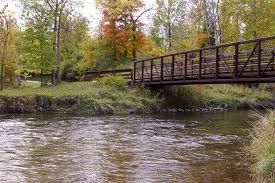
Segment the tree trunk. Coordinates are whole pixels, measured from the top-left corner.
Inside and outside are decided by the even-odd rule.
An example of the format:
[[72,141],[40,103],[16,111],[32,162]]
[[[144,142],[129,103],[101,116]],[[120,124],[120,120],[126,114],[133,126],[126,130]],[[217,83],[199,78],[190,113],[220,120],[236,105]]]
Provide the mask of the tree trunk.
[[[112,52],[112,57],[114,58],[111,58],[115,61],[117,61],[117,54],[118,56],[117,51],[117,44],[115,38],[116,40],[116,33],[117,35],[116,31],[113,31],[112,35],[112,39],[111,41],[113,53]],[[111,28],[114,30],[116,30],[116,24],[115,20],[111,20],[110,25],[111,23]]]
[[[57,44],[57,38],[58,22],[58,9],[59,5],[58,0],[56,0],[54,12],[54,26],[53,31],[54,35],[53,40],[53,55],[55,60],[57,57],[57,52],[56,54],[57,50],[56,52],[57,48],[56,50]],[[56,84],[56,79],[54,79],[56,78],[52,79],[52,83],[53,85]],[[55,71],[54,67],[53,70],[54,71]],[[54,75],[55,77],[55,74]]]
[[171,28],[172,30],[171,25],[170,18],[167,20],[169,21],[168,26],[168,32],[169,46],[169,51],[173,50],[172,49],[172,32]]
[[220,14],[219,16],[220,12],[220,0],[218,0],[217,3],[217,8],[216,6],[217,13],[216,17],[217,15],[217,30],[218,40],[218,44],[222,44],[222,35],[223,37],[222,32],[222,28],[220,18]]
[[133,61],[136,61],[137,59],[137,52],[135,48],[133,50]]
[[55,77],[56,79],[55,74],[56,74],[55,69],[52,69],[52,73],[51,80],[52,85],[53,85],[57,82],[55,82]]
[[56,37],[57,32],[58,18],[58,3],[56,3],[56,6],[54,12],[54,26],[53,30],[54,34],[53,43],[53,47],[54,57],[56,54],[56,41],[57,43],[56,39],[57,35]]
[[256,39],[257,37],[256,26],[257,20],[257,16],[256,12],[257,8],[256,1],[254,1],[253,4],[253,14],[254,24],[255,22],[254,27],[255,25],[253,33],[253,38]]
[[3,79],[4,75],[4,60],[2,60],[1,67],[1,88],[0,89],[3,90],[4,86],[4,77]]
[[133,61],[136,61],[137,57],[136,41],[137,38],[136,37],[136,25],[134,25],[132,29],[133,33],[133,44],[134,42],[132,54],[133,57]]
[[1,85],[0,90],[3,90],[4,88],[4,73],[5,59],[6,51],[8,42],[9,32],[9,28],[8,21],[6,27],[7,31],[5,35],[4,33],[4,41],[5,39],[3,46],[2,54],[1,65],[1,74],[0,72],[1,78]]
[[60,49],[60,40],[61,28],[61,24],[62,12],[60,11],[59,15],[58,24],[58,28],[57,43],[57,62],[58,66],[57,73],[57,81],[60,82],[61,82],[61,69],[60,71],[61,66],[61,62]]
[[43,85],[43,71],[41,70],[40,76],[41,88]]

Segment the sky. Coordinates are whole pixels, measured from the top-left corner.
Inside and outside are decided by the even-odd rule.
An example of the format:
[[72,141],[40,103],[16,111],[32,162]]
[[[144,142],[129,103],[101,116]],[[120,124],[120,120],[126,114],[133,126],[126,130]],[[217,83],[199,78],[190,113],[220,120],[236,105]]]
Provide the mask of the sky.
[[[99,11],[96,9],[95,0],[84,0],[84,2],[83,7],[80,7],[78,11],[83,13],[82,14],[82,15],[88,18],[91,31],[97,27],[99,23],[100,19],[101,16]],[[6,4],[8,4],[8,10],[13,13],[14,13],[17,19],[19,24],[23,22],[20,22],[21,18],[20,16],[22,8],[20,7],[20,3],[18,3],[18,0],[0,0],[0,10]],[[145,5],[145,7],[146,9],[150,7],[150,8],[154,6],[155,0],[143,0]],[[150,12],[142,17],[142,22],[143,22],[148,25],[150,24]]]

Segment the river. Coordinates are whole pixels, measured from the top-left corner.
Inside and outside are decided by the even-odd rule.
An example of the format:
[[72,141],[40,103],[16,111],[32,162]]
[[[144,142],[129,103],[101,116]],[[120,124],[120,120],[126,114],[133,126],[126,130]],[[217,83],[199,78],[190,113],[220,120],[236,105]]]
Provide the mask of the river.
[[250,127],[248,123],[251,113],[247,112],[219,112],[202,114],[194,113],[153,115],[149,116],[119,116],[97,117],[55,114],[0,115],[0,182],[39,182],[43,183],[54,182],[93,182],[97,183],[106,182],[127,182],[148,183],[152,182],[221,183],[246,183],[250,181],[244,150],[245,145],[250,142],[248,136]]

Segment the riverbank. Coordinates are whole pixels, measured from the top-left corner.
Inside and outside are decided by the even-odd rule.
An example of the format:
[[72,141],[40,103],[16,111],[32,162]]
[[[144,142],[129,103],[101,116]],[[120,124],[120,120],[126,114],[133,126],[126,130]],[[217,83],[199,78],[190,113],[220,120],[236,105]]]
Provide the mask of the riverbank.
[[198,111],[206,112],[204,111],[227,110],[237,109],[266,108],[274,108],[275,102],[273,99],[272,86],[267,84],[264,84],[257,88],[251,88],[241,85],[227,85],[213,85],[191,86],[177,86],[166,88],[164,93],[165,99],[164,103],[167,110],[174,111],[172,110],[181,111],[181,110],[188,111]]
[[85,82],[63,83],[56,86],[39,87],[34,85],[20,88],[11,88],[0,92],[0,113],[24,113],[47,112],[75,113],[96,114],[107,114],[130,113],[150,113],[157,110],[161,103],[159,99],[155,96],[151,95],[149,91],[143,88],[132,88],[128,87],[124,80],[120,78],[110,77],[99,80],[97,83],[91,82]]
[[111,114],[144,113],[167,112],[187,112],[192,111],[197,112],[218,111],[243,108],[258,108],[264,106],[269,106],[274,105],[272,93],[267,87],[254,88],[250,88],[238,85],[215,85],[193,86],[180,86],[165,88],[157,92],[152,92],[149,88],[139,87],[129,87],[123,79],[119,77],[109,77],[100,79],[96,82],[85,82],[63,83],[56,86],[39,87],[39,85],[29,84],[20,88],[10,88],[0,92],[0,113],[22,113],[45,112],[79,113],[94,114]]
[[253,177],[256,183],[271,183],[275,182],[275,120],[274,122],[275,116],[275,112],[271,112],[270,114],[265,117],[261,117],[258,121],[253,123],[252,142],[249,148],[248,147],[248,151],[251,155],[254,161],[255,161],[253,166],[252,167]]

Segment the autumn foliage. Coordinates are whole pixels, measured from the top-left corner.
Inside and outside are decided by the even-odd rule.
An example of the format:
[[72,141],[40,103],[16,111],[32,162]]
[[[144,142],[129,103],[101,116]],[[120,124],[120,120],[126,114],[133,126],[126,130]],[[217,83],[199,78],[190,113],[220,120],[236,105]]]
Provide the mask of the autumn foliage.
[[149,43],[148,39],[144,33],[142,29],[143,25],[140,21],[140,19],[143,13],[139,13],[144,6],[141,0],[136,1],[128,0],[120,0],[114,1],[108,0],[104,0],[99,3],[103,13],[103,26],[102,33],[103,39],[106,39],[113,50],[112,56],[114,60],[124,59],[129,58],[136,59],[138,53],[148,48]]

